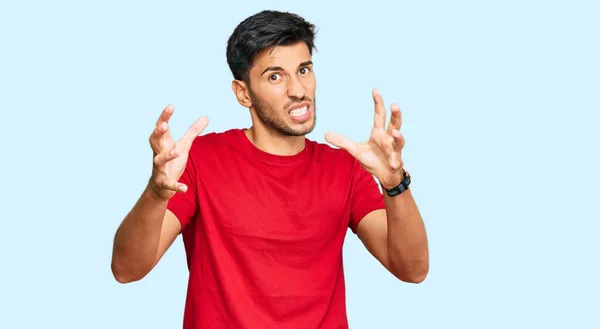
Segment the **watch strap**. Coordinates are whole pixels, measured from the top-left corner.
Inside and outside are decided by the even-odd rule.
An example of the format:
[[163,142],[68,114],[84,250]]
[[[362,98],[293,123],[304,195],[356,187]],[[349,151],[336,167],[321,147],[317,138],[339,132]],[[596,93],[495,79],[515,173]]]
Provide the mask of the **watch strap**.
[[385,190],[387,195],[392,197],[400,194],[406,191],[408,188],[411,182],[411,177],[405,169],[404,171],[404,178],[400,183],[400,184],[395,187],[391,189],[387,189],[382,186],[383,190]]

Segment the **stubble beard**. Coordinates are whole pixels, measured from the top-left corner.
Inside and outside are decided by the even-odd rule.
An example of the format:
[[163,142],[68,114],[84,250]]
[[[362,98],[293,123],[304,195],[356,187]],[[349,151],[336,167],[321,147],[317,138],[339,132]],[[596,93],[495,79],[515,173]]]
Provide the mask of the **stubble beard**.
[[308,121],[302,124],[302,128],[295,129],[287,124],[282,116],[287,114],[288,105],[283,111],[278,111],[274,108],[264,103],[249,89],[249,94],[254,108],[259,118],[264,124],[264,125],[281,135],[286,136],[303,136],[312,132],[316,125],[316,101],[312,102],[310,98],[304,97],[301,99],[293,99],[292,102],[296,103],[306,101],[311,102],[312,105],[313,117],[312,121]]

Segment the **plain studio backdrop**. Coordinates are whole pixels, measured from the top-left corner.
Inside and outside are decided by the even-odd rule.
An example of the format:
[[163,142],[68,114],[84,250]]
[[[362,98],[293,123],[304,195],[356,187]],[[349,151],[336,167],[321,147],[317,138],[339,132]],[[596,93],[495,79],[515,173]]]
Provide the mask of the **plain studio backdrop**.
[[135,203],[150,176],[152,156],[147,139],[161,110],[171,102],[176,108],[170,125],[176,138],[181,137],[191,123],[203,114],[210,118],[209,132],[250,126],[249,112],[238,104],[230,88],[232,77],[224,58],[227,38],[241,20],[265,8],[297,12],[319,27],[314,58],[317,81],[318,123],[310,138],[324,143],[324,134],[331,129],[360,142],[368,138],[373,122],[372,88],[381,90],[387,109],[395,101],[402,109],[406,144],[404,160],[413,177],[412,189],[428,228],[432,268],[426,281],[416,286],[393,279],[349,230],[344,250],[350,328],[599,328],[599,185],[600,37],[599,4],[594,1],[368,1],[362,3],[311,1],[285,3],[278,1],[167,2],[81,1],[5,1],[0,6],[1,198],[0,328],[181,328],[188,273],[180,237],[155,269],[142,281],[122,286],[113,279],[110,268],[113,235],[120,222]]

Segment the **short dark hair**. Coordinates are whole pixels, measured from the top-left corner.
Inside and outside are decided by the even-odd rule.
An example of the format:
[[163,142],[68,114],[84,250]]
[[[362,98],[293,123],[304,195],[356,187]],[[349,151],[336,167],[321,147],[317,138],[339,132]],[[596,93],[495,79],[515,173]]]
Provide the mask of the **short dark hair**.
[[316,31],[315,26],[307,21],[299,15],[287,12],[268,10],[264,10],[247,18],[237,26],[228,40],[226,54],[229,67],[235,79],[249,82],[249,72],[253,62],[258,53],[265,49],[281,45],[290,45],[302,41],[306,43],[312,56],[313,48],[316,49],[314,42]]

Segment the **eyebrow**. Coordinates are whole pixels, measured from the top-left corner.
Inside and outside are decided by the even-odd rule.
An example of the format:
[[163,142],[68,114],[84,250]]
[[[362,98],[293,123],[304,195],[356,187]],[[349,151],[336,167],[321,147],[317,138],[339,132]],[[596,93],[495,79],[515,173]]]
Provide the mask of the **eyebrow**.
[[[269,71],[283,71],[283,68],[279,66],[270,66],[272,67],[267,67],[261,74],[261,76],[265,73]],[[309,60],[309,61],[302,62],[298,67],[302,67],[307,66],[313,64],[313,62]]]

